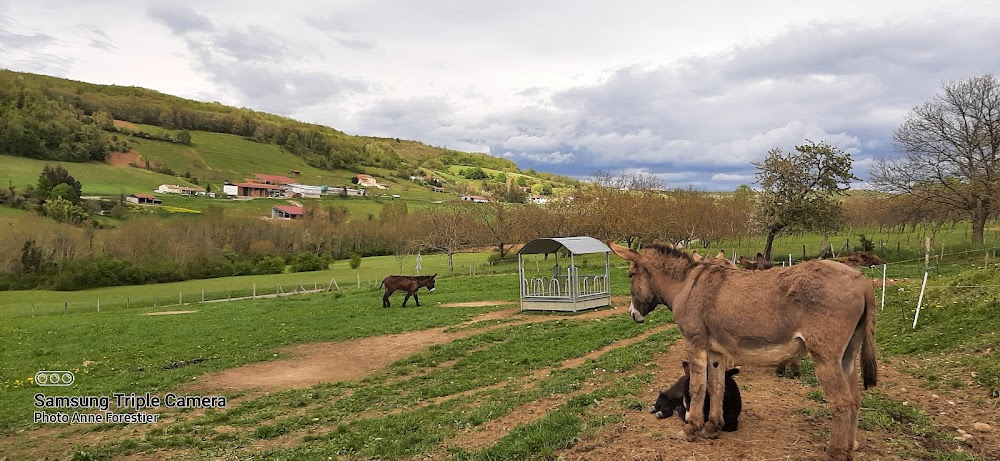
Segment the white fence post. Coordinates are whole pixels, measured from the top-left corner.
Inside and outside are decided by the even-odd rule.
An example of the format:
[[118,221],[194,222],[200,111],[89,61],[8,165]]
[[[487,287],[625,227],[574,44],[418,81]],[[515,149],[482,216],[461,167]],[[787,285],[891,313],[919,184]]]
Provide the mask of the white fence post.
[[886,274],[887,264],[883,265],[882,289],[881,298],[881,302],[880,311],[884,309],[886,290]]
[[926,285],[927,278],[928,276],[928,272],[925,272],[925,275],[924,275],[920,293],[918,298],[918,302],[913,323],[912,329],[916,329],[917,322],[919,315]]

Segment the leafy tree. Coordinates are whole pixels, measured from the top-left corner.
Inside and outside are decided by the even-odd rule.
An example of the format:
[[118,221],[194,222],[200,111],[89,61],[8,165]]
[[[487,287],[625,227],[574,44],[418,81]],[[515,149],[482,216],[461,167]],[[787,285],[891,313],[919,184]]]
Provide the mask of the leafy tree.
[[84,208],[69,201],[61,197],[55,197],[43,206],[42,211],[45,215],[58,221],[76,225],[82,224],[89,220],[89,216]]
[[49,199],[61,198],[68,201],[75,203],[79,202],[79,198],[76,194],[75,190],[69,185],[65,183],[60,183],[52,189],[49,195]]
[[834,198],[848,189],[850,180],[858,179],[851,172],[851,155],[823,142],[818,143],[807,140],[808,144],[796,146],[796,152],[785,154],[779,148],[771,149],[762,163],[754,163],[758,170],[756,177],[762,189],[756,212],[757,221],[767,233],[764,255],[769,260],[775,237],[786,232],[829,231],[838,227],[841,216],[841,208]]
[[1000,208],[1000,121],[1000,81],[990,74],[944,84],[942,93],[920,106],[913,108],[894,135],[895,146],[907,156],[899,159],[877,159],[870,171],[873,183],[878,190],[916,199],[898,203],[911,205],[910,212],[919,212],[929,205],[959,210],[971,219],[973,243],[983,243],[985,225]]
[[67,170],[60,165],[51,168],[47,165],[45,165],[39,177],[36,192],[39,198],[48,198],[51,194],[53,189],[60,184],[67,184],[74,190],[76,199],[72,202],[76,203],[82,195],[82,187],[81,183],[71,176]]

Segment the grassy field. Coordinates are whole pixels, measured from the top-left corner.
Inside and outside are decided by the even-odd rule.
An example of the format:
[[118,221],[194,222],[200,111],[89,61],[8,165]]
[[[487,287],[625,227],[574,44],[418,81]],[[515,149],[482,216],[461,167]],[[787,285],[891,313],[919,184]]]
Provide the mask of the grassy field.
[[[63,314],[64,308],[69,312],[96,312],[98,299],[103,313],[110,313],[130,307],[137,308],[147,307],[158,306],[177,304],[180,299],[185,303],[200,303],[203,291],[207,300],[252,296],[256,285],[256,294],[275,294],[280,289],[289,293],[299,286],[311,290],[317,287],[329,287],[332,280],[342,289],[357,288],[359,284],[368,290],[376,287],[385,276],[392,274],[415,275],[415,256],[408,256],[401,261],[394,256],[364,257],[359,269],[351,269],[347,260],[333,262],[329,270],[321,271],[195,280],[151,285],[98,288],[71,292],[36,290],[4,292],[0,300],[0,318],[32,316],[32,305],[36,316]],[[427,275],[437,273],[440,278],[468,274],[473,264],[482,265],[488,255],[484,253],[466,253],[454,255],[455,273],[449,273],[446,255],[423,255],[421,261],[421,273]],[[489,267],[478,267],[477,273],[492,273]],[[496,269],[510,272],[517,270],[515,265]]]
[[5,186],[10,183],[19,188],[29,185],[35,186],[45,164],[51,166],[60,165],[82,184],[83,195],[114,196],[121,194],[150,193],[163,183],[173,184],[192,185],[179,178],[141,169],[128,167],[115,167],[101,163],[77,163],[44,161],[4,155],[0,155],[0,182]]
[[[652,356],[663,353],[678,336],[676,329],[658,332],[629,345],[584,355],[669,324],[670,313],[658,311],[640,326],[623,314],[596,319],[540,314],[542,322],[504,324],[485,321],[463,327],[458,325],[499,307],[437,308],[438,303],[518,299],[516,276],[505,266],[496,274],[479,272],[474,276],[444,273],[442,256],[423,258],[424,273],[440,272],[436,292],[421,294],[424,307],[417,309],[381,308],[374,282],[386,273],[409,272],[410,260],[401,272],[395,257],[365,258],[360,271],[351,271],[343,260],[329,271],[308,274],[325,283],[328,276],[344,277],[339,291],[285,298],[184,306],[196,314],[168,316],[143,316],[153,308],[73,309],[67,315],[11,316],[0,323],[0,434],[13,436],[31,428],[32,396],[41,389],[28,380],[40,369],[72,370],[78,375],[74,386],[49,395],[108,395],[119,391],[159,394],[174,391],[204,374],[256,362],[289,358],[282,347],[319,341],[339,341],[434,328],[492,327],[414,354],[360,380],[335,382],[265,394],[232,391],[226,395],[243,401],[228,408],[204,411],[168,411],[168,419],[137,437],[120,425],[97,425],[73,436],[64,455],[78,459],[111,459],[123,456],[146,457],[168,450],[197,457],[255,459],[417,459],[438,451],[444,441],[494,422],[533,402],[552,402],[551,407],[529,422],[515,426],[486,447],[450,450],[449,460],[550,459],[557,450],[575,445],[584,435],[614,428],[624,413],[644,408],[638,393],[653,380]],[[918,280],[908,280],[894,286],[879,317],[877,335],[882,362],[908,366],[927,389],[959,389],[974,384],[1000,389],[1000,336],[999,265],[967,268],[937,277],[926,295],[917,330],[911,328]],[[905,403],[879,389],[866,394],[861,428],[902,441],[932,439],[934,449],[898,444],[899,452],[916,459],[984,460],[966,453],[914,403]],[[203,281],[208,289],[239,285],[255,279],[261,283],[297,283],[295,273],[274,276]],[[168,297],[180,287],[196,291],[196,283],[120,288],[120,294],[147,295],[160,289]],[[626,265],[613,259],[613,295],[627,295]],[[3,456],[33,453],[29,441],[10,444]],[[483,254],[459,255],[459,265],[482,262]],[[39,301],[49,292],[12,293]],[[816,386],[806,364],[805,386]],[[357,288],[355,273],[364,273],[361,289]],[[988,394],[978,404],[993,405]],[[572,366],[558,366],[578,358]]]

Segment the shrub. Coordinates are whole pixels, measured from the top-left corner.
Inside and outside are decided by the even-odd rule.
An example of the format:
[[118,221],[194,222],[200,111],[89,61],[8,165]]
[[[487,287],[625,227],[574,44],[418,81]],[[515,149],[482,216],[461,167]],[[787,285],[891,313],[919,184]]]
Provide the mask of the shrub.
[[351,269],[357,269],[360,267],[361,263],[361,255],[357,253],[353,253],[350,258],[349,264]]
[[322,270],[327,269],[329,265],[329,260],[314,253],[310,252],[304,252],[297,255],[292,261],[290,267],[292,272],[298,272]]
[[252,273],[256,275],[275,274],[283,273],[285,268],[285,262],[283,258],[279,256],[267,256],[262,258],[254,265]]

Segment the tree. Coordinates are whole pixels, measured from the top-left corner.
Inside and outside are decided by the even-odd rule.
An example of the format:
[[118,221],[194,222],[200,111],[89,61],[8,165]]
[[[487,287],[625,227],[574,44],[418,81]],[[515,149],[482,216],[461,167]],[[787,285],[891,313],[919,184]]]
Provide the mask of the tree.
[[922,206],[933,204],[961,211],[971,219],[973,243],[983,243],[985,224],[997,213],[1000,194],[1000,81],[990,74],[944,84],[942,92],[929,101],[912,109],[894,135],[895,147],[907,155],[902,159],[877,159],[870,169],[873,184],[879,191],[916,198],[908,203]]
[[843,194],[849,187],[849,181],[858,179],[851,172],[851,155],[823,142],[818,143],[807,140],[808,144],[796,146],[796,152],[785,154],[779,148],[771,149],[762,163],[754,163],[758,170],[756,177],[762,188],[756,214],[757,223],[768,233],[763,256],[770,260],[774,238],[782,233],[816,231],[828,232],[838,227],[841,217],[841,209],[834,197]]
[[501,259],[505,259],[510,248],[513,244],[521,240],[524,227],[532,224],[520,218],[520,212],[522,208],[512,205],[499,202],[492,202],[476,208],[478,217],[485,230],[487,239],[497,248]]
[[85,223],[90,219],[85,209],[61,197],[55,197],[43,206],[42,210],[46,216],[61,222],[77,225]]
[[48,198],[50,199],[61,198],[73,203],[78,203],[80,200],[72,186],[65,183],[61,183],[52,188]]
[[176,137],[177,141],[183,144],[187,145],[191,145],[192,140],[191,139],[191,133],[186,130],[182,130],[177,133]]
[[60,165],[51,168],[47,165],[45,165],[38,179],[38,186],[36,191],[39,198],[48,198],[54,188],[60,184],[67,184],[74,190],[76,199],[74,203],[78,202],[82,194],[82,185]]

